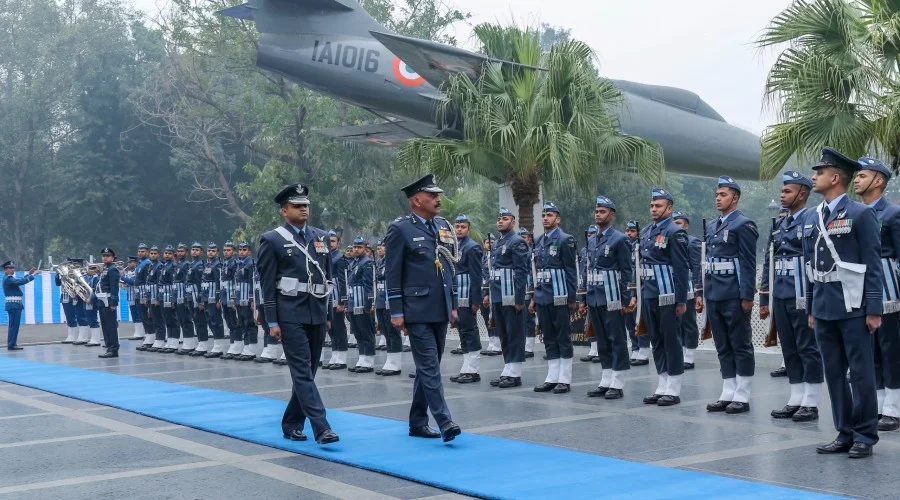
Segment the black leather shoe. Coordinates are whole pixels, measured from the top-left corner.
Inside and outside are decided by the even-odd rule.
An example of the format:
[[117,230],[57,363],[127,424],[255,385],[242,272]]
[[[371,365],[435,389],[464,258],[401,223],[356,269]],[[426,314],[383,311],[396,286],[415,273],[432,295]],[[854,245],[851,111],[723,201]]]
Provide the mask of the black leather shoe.
[[787,419],[791,418],[800,410],[800,406],[794,406],[786,405],[781,409],[772,411],[771,414],[772,417],[778,419]]
[[657,394],[653,394],[653,395],[643,398],[643,403],[646,404],[651,404],[655,405],[659,403],[658,402],[663,396],[664,395]]
[[302,430],[303,429],[296,429],[283,434],[284,438],[294,441],[307,441],[308,438]]
[[506,379],[501,381],[498,386],[500,388],[508,388],[517,387],[522,385],[521,381],[521,377],[507,377]]
[[174,353],[177,355],[181,356],[190,354],[193,351],[191,350],[179,349]]
[[348,348],[358,348],[358,344],[354,343],[350,343],[352,344],[348,344]]
[[372,367],[353,367],[347,370],[359,374],[364,373],[369,373],[374,372],[374,368]]
[[278,359],[272,361],[272,364],[278,366],[286,366],[288,363],[286,359]]
[[683,365],[683,369],[686,370],[691,370],[695,369],[695,364],[691,362],[684,362]]
[[544,360],[548,360],[548,359],[547,355],[543,355],[542,358]]
[[380,346],[376,346],[375,350],[378,351],[384,351],[388,348],[384,345],[378,345]]
[[832,442],[825,445],[821,445],[816,448],[817,454],[833,454],[844,453],[849,452],[854,445],[853,443],[844,443],[836,439]]
[[347,365],[342,363],[340,364],[333,364],[329,365],[327,369],[332,370],[342,370],[347,369]]
[[706,408],[708,412],[724,412],[731,402],[732,401],[725,401],[719,400],[714,403],[708,404]]
[[119,353],[115,352],[110,352],[108,351],[100,355],[97,357],[106,359],[107,358],[117,358]]
[[603,399],[610,400],[619,399],[624,396],[624,391],[621,389],[610,388],[607,391]]
[[332,342],[329,340],[325,340],[323,344],[324,347],[330,347],[332,346]]
[[142,344],[136,347],[137,352],[138,351],[146,351],[149,347],[150,346],[146,344]]
[[597,356],[594,356],[591,361],[593,363],[597,363],[597,364],[601,363],[601,359]]
[[501,382],[507,378],[506,376],[501,376],[500,378],[491,380],[490,385],[493,387],[498,387]]
[[[257,356],[253,355],[247,354],[249,355],[239,355],[235,357],[236,360],[241,361],[251,361],[255,359],[256,357]],[[319,367],[320,365],[321,367],[321,361],[320,363]]]
[[339,441],[339,436],[330,429],[326,429],[316,437],[316,442],[321,445],[333,443]]
[[593,356],[587,355],[588,356],[583,356],[579,358],[581,362],[591,362],[593,358]]
[[553,394],[562,394],[570,392],[570,385],[568,384],[562,383],[558,383],[554,388],[552,391]]
[[415,379],[416,377],[416,373],[414,372],[408,374],[408,378]]
[[[464,374],[460,373],[459,374],[450,376],[449,379],[452,382],[458,382],[458,379]],[[376,373],[377,375],[377,370]]]
[[773,377],[786,377],[787,375],[786,369],[785,367],[781,367],[771,372],[770,371],[770,376]]
[[482,355],[489,356],[495,356],[501,354],[501,352],[499,351],[482,350],[481,353]]
[[893,417],[887,416],[883,416],[878,422],[878,431],[894,431],[900,428],[900,419]]
[[749,403],[739,402],[733,401],[726,407],[725,412],[727,414],[734,414],[747,412],[751,409]]
[[402,352],[411,352],[411,347],[409,346],[403,346],[402,348]]
[[854,442],[849,452],[849,458],[853,459],[856,458],[864,458],[872,456],[872,445],[865,444],[860,442]]
[[792,421],[797,422],[807,422],[814,421],[818,420],[818,409],[815,407],[802,407],[792,416]]
[[12,347],[7,347],[7,350],[12,351],[19,351],[23,350],[23,348],[18,346],[10,346]]
[[459,426],[451,421],[447,423],[440,427],[440,433],[444,442],[448,442],[453,440],[453,439],[461,434],[461,430]]
[[642,366],[650,364],[648,359],[638,360],[640,359],[635,359],[630,361],[631,366]]
[[227,352],[221,356],[221,359],[224,360],[228,360],[235,359],[236,357],[236,355],[231,353],[227,353]]
[[427,425],[417,427],[409,427],[409,436],[415,437],[430,438],[437,438],[441,437],[441,433],[433,429]]
[[379,370],[375,370],[376,375],[387,376],[393,376],[400,375],[402,371],[398,370],[387,370],[377,369]]
[[528,358],[532,358],[534,357],[534,353],[530,351],[526,351],[524,355],[526,359]]
[[548,392],[553,391],[557,384],[553,383],[546,382],[538,386],[534,387],[534,392]]
[[87,347],[97,347],[101,345],[102,344],[96,343],[88,343],[84,345]]
[[471,383],[480,382],[481,380],[480,374],[474,373],[467,373],[461,375],[456,382],[462,384],[466,384]]
[[[272,358],[258,357],[253,361],[256,363],[270,363],[274,361]],[[322,367],[325,368],[325,366]]]
[[463,350],[460,348],[458,347],[453,349],[449,352],[454,355],[459,355],[463,354]]
[[161,351],[161,352],[165,354],[171,354],[177,352],[178,349],[176,348],[166,348]]
[[210,359],[213,358],[217,358],[222,356],[222,352],[206,352],[208,353],[204,354],[204,358]]
[[[75,341],[71,344],[76,345],[86,345],[87,343],[87,341]],[[144,350],[146,350],[145,348]]]
[[608,387],[602,387],[598,386],[598,387],[587,392],[587,397],[593,398],[594,397],[604,397],[606,393],[609,389]]
[[197,350],[190,352],[188,355],[191,357],[195,357],[206,356],[204,355],[208,352],[204,351],[195,351]]
[[681,401],[679,396],[664,395],[658,399],[657,405],[663,407],[672,406],[680,403]]

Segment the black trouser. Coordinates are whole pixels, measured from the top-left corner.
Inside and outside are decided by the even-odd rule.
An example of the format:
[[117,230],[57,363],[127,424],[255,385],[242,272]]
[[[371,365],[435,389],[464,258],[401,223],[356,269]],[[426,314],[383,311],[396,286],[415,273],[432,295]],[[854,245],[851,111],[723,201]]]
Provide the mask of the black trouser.
[[611,369],[615,371],[622,371],[630,369],[630,363],[627,342],[627,335],[624,322],[624,317],[621,310],[613,311],[608,311],[606,306],[589,307],[590,320],[594,330],[597,344],[597,355],[603,369]]
[[224,302],[222,302],[222,311],[225,323],[229,330],[229,338],[231,343],[242,341],[243,337],[243,331],[238,321],[236,312],[233,305],[226,306]]
[[150,334],[155,333],[155,327],[149,304],[141,303],[136,305],[138,306],[140,313],[140,319],[144,327],[145,334]]
[[789,384],[808,383],[822,383],[824,379],[822,360],[813,330],[809,328],[807,310],[796,310],[796,299],[780,299],[774,298],[770,307],[780,342]]
[[458,307],[458,316],[457,325],[460,341],[460,345],[464,353],[475,352],[480,352],[482,348],[477,322],[477,319],[470,306]]
[[493,307],[496,329],[500,339],[503,356],[505,363],[522,363],[525,359],[524,349],[525,345],[525,333],[524,328],[526,312],[524,308],[520,311],[516,311],[515,306],[504,306],[499,303],[494,303]]
[[386,340],[386,349],[388,353],[398,353],[402,352],[402,337],[400,332],[395,328],[391,322],[390,312],[385,308],[380,309],[376,309],[376,315],[377,321],[381,334],[385,336]]
[[675,312],[675,305],[660,306],[658,298],[644,298],[642,302],[642,314],[648,332],[649,342],[652,346],[653,357],[658,374],[666,373],[671,376],[678,376],[683,374],[684,370],[683,351],[680,339],[680,322]]
[[490,326],[490,322],[491,308],[493,306],[486,307],[482,304],[480,308],[481,314],[485,325],[488,331],[488,337],[498,337],[499,333],[496,325],[497,321],[495,319],[495,326],[493,327]]
[[712,332],[720,364],[720,371],[723,379],[734,378],[736,374],[746,378],[754,375],[755,367],[754,351],[751,337],[750,312],[744,312],[741,303],[741,299],[733,299],[720,301],[706,299],[708,319]]
[[258,343],[258,330],[253,313],[253,308],[249,305],[238,305],[236,313],[239,325],[243,335],[242,340],[245,345],[256,344]]
[[526,311],[525,326],[525,334],[526,338],[534,338],[536,335],[536,323],[537,315]]
[[410,341],[412,354],[416,367],[416,377],[413,384],[413,398],[409,415],[409,427],[419,427],[427,425],[429,408],[437,424],[441,426],[451,421],[450,413],[445,401],[440,371],[440,364],[446,340],[447,321],[438,323],[406,323]]
[[209,334],[207,326],[206,313],[195,304],[190,306],[193,319],[194,326],[199,342],[208,342]]
[[542,334],[548,360],[561,359],[568,359],[573,357],[573,345],[571,339],[571,324],[569,310],[567,305],[546,305],[536,304],[536,311],[542,330]]
[[875,332],[874,345],[874,366],[877,389],[900,389],[900,313],[883,314],[880,328]]
[[179,325],[181,329],[183,338],[191,338],[195,337],[194,324],[191,313],[190,304],[186,303],[176,304],[176,314]]
[[329,335],[331,340],[331,351],[344,352],[348,350],[348,335],[344,312],[339,312],[334,308],[332,308],[332,316],[331,327],[329,331]]
[[153,324],[155,328],[156,340],[159,341],[166,341],[166,328],[167,324],[162,305],[159,304],[155,305],[150,304],[149,308],[153,319]]
[[[375,331],[374,318],[371,313],[365,312],[361,314],[351,314],[350,319],[351,326],[357,341],[359,355],[364,356],[375,356]],[[334,341],[332,341],[332,348],[334,345]]]
[[279,322],[282,333],[284,351],[292,379],[292,394],[284,413],[282,421],[282,430],[286,434],[294,430],[302,430],[306,419],[309,419],[315,437],[331,427],[326,420],[326,412],[314,379],[322,349],[326,329],[324,324],[313,325]]
[[693,300],[689,300],[686,305],[686,312],[679,318],[680,322],[680,338],[683,347],[689,349],[696,349],[699,344],[699,331],[695,309]]
[[216,303],[206,303],[204,306],[204,310],[208,327],[212,332],[214,339],[224,339],[224,326],[222,320],[222,314],[220,309],[218,309]]
[[256,305],[256,310],[264,332],[264,347],[271,345],[277,345],[282,343],[270,335],[269,330],[268,322],[266,320],[263,307],[260,305]]
[[[815,319],[815,332],[825,368],[825,377],[831,402],[834,425],[839,434],[837,440],[843,443],[860,442],[873,446],[878,440],[877,424],[878,420],[878,408],[875,384],[873,335],[868,331],[864,315],[842,320],[831,320]],[[848,366],[850,375],[849,385],[847,379]]]
[[173,307],[162,307],[162,313],[166,326],[168,338],[173,339],[178,339],[180,336],[180,330],[177,318],[176,309],[173,304]]
[[118,328],[118,321],[116,311],[114,311],[109,307],[101,306],[99,309],[99,318],[104,340],[106,346],[107,352],[117,353],[119,349]]

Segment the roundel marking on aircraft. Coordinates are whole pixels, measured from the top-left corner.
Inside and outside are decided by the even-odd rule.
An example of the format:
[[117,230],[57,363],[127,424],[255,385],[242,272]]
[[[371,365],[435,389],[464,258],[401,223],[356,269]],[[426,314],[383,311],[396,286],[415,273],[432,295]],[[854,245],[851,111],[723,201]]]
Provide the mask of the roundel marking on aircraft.
[[392,141],[387,140],[374,137],[369,137],[371,138],[367,138],[367,141],[378,145],[385,146],[395,146],[396,144]]
[[393,71],[394,75],[401,84],[408,86],[419,86],[426,80],[418,74],[398,57],[395,57],[393,63]]

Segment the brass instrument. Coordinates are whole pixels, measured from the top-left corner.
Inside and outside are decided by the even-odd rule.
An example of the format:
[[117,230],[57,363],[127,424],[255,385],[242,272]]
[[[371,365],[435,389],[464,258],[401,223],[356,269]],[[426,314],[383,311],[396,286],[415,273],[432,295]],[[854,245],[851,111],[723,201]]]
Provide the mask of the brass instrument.
[[51,261],[51,268],[58,274],[62,288],[69,296],[78,298],[85,302],[90,302],[93,296],[93,290],[85,278],[84,273],[84,269],[68,262],[53,266]]

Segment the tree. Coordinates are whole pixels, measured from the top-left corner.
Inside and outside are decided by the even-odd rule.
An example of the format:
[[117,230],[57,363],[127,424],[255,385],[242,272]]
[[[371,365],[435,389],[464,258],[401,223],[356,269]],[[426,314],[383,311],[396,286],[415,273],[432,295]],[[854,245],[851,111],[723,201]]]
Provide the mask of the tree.
[[494,58],[519,64],[486,63],[476,81],[462,75],[452,76],[443,89],[448,97],[441,112],[459,108],[465,139],[420,138],[409,142],[398,153],[398,164],[409,170],[432,171],[442,179],[475,174],[500,184],[509,182],[520,216],[519,225],[533,230],[532,206],[538,201],[540,182],[579,192],[594,186],[597,179],[612,169],[635,168],[643,178],[661,180],[663,169],[662,151],[658,146],[640,138],[621,133],[611,108],[622,103],[622,95],[609,80],[597,77],[593,63],[593,52],[586,44],[572,40],[557,43],[547,53],[542,52],[538,35],[535,31],[481,24],[474,30],[484,53]]
[[900,48],[900,3],[892,0],[796,0],[773,19],[758,41],[760,48],[786,45],[769,72],[765,90],[766,103],[777,111],[778,122],[765,129],[762,143],[761,178],[771,179],[794,155],[803,162],[815,158],[823,146],[832,146],[855,158],[873,151],[890,156],[893,168],[897,170],[900,151]]

